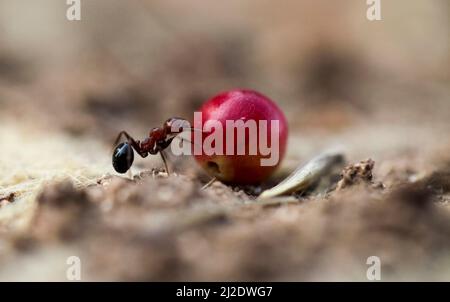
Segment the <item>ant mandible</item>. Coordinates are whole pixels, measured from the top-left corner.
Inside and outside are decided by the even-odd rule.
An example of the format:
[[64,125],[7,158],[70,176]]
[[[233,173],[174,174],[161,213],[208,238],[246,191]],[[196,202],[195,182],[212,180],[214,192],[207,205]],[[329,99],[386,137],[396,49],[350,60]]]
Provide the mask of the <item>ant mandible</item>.
[[[162,127],[153,128],[150,132],[147,138],[142,141],[136,140],[125,131],[121,131],[118,136],[115,143],[116,147],[114,150],[112,158],[112,163],[115,170],[119,173],[126,173],[130,168],[134,160],[134,155],[133,148],[141,157],[146,158],[149,154],[156,155],[159,151],[165,166],[166,172],[169,173],[167,162],[165,156],[161,151],[165,150],[171,143],[174,138],[184,130],[195,130],[185,126],[189,124],[187,120],[180,118],[174,117],[168,119],[163,125]],[[117,145],[117,144],[121,139],[123,135],[127,141]]]

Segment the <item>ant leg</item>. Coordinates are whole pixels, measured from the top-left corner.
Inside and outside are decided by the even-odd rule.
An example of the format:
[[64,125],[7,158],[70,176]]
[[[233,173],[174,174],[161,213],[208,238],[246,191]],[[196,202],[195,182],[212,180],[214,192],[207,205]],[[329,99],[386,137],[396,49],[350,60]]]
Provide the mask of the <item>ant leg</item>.
[[159,152],[163,161],[165,168],[166,171],[168,176],[170,175],[170,173],[168,167],[167,161],[165,156],[162,150]]
[[165,169],[168,175],[170,175],[170,171],[169,171],[167,162],[166,157],[164,154],[164,150],[170,145],[174,138],[173,136],[172,138],[170,138],[165,141],[161,141],[157,143],[155,149],[154,148],[155,155],[158,151],[164,163]]
[[123,135],[124,136],[129,144],[131,145],[140,156],[144,158],[148,156],[148,154],[147,152],[143,152],[141,149],[139,141],[137,141],[130,135],[125,131],[121,131],[117,137],[114,144],[116,146],[121,139]]
[[121,139],[123,135],[127,140],[129,142],[135,142],[135,140],[125,131],[121,131],[118,135],[114,143],[114,145],[117,145]]

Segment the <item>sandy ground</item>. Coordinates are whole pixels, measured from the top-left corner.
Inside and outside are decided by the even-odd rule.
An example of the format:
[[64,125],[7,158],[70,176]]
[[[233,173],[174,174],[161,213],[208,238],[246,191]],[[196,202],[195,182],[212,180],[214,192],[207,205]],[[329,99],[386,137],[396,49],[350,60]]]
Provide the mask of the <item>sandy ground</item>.
[[[0,280],[66,280],[67,258],[75,255],[82,260],[82,280],[366,280],[367,257],[379,256],[382,266],[382,280],[450,280],[450,120],[448,3],[444,1],[416,1],[408,8],[405,1],[386,5],[383,24],[368,24],[355,1],[340,7],[319,0],[315,6],[299,1],[288,1],[285,7],[275,10],[271,1],[242,5],[237,1],[215,6],[206,14],[190,1],[191,14],[172,1],[156,1],[143,8],[137,3],[122,4],[118,0],[105,11],[105,1],[87,3],[85,19],[80,25],[67,24],[57,12],[65,7],[48,0],[45,9],[18,1],[5,1],[0,11]],[[171,116],[189,117],[210,95],[234,87],[250,87],[271,96],[286,113],[290,128],[288,151],[280,169],[269,181],[257,187],[231,187],[217,182],[203,192],[200,188],[209,180],[192,159],[170,157],[169,165],[176,172],[168,177],[162,170],[162,161],[156,156],[138,160],[130,175],[118,176],[111,167],[112,144],[117,133],[124,128],[139,137]],[[320,152],[337,146],[347,158],[325,190],[320,185],[306,192],[264,203],[255,200],[262,189],[273,185]],[[370,158],[375,162],[372,170],[353,175],[354,164]],[[26,21],[10,18],[14,13],[35,9],[34,17]],[[343,172],[347,185],[335,187]],[[63,37],[64,45],[54,43]],[[40,41],[32,38],[39,31]]]

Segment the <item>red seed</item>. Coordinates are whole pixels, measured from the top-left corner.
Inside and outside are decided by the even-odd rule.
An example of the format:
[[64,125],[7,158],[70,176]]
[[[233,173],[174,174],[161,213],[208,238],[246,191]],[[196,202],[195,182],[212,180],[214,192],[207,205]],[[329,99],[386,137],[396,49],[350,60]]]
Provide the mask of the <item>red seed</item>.
[[[209,120],[217,121],[222,125],[223,133],[222,147],[223,155],[204,155],[204,147],[201,155],[195,155],[196,161],[211,175],[226,183],[243,184],[257,184],[268,178],[279,165],[283,158],[286,150],[288,131],[286,119],[283,113],[275,103],[265,96],[255,91],[247,90],[232,90],[218,95],[210,99],[201,107],[202,121],[194,121],[194,128],[202,129]],[[226,120],[231,121],[243,120],[245,122],[252,120],[256,122],[256,133],[250,133],[246,128],[244,140],[238,141],[236,128],[234,131],[234,141],[226,136]],[[263,156],[259,145],[260,121],[267,121],[266,144],[271,150],[269,155]],[[278,161],[270,166],[262,166],[261,159],[269,159],[272,155],[274,160],[278,157]],[[198,134],[204,143],[206,138],[217,131],[214,127],[211,131]],[[280,122],[276,133],[272,132],[271,123],[275,120]],[[245,146],[245,155],[237,155],[237,145]],[[250,154],[250,149],[254,147],[255,137],[258,141],[256,154]],[[279,149],[271,144],[276,137],[278,133]],[[227,145],[230,145],[229,151],[234,146],[233,154],[227,154]],[[278,152],[278,156],[271,153]]]

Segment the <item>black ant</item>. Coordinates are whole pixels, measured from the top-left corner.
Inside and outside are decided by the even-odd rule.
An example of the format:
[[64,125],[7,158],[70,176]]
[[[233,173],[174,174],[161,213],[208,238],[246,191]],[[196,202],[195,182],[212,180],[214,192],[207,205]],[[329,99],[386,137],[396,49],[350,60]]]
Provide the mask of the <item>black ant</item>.
[[[161,151],[165,150],[171,143],[174,138],[184,130],[196,130],[191,128],[187,128],[186,125],[189,125],[188,121],[184,119],[175,117],[167,120],[162,127],[153,128],[149,133],[148,137],[142,141],[136,140],[124,131],[120,132],[114,144],[118,146],[114,150],[112,158],[112,163],[115,170],[119,173],[126,173],[130,168],[134,160],[134,155],[133,148],[141,157],[146,158],[149,154],[156,155],[159,151],[165,166],[166,172],[169,173],[167,162],[165,156]],[[123,135],[128,140],[118,145],[117,144],[121,139]]]

